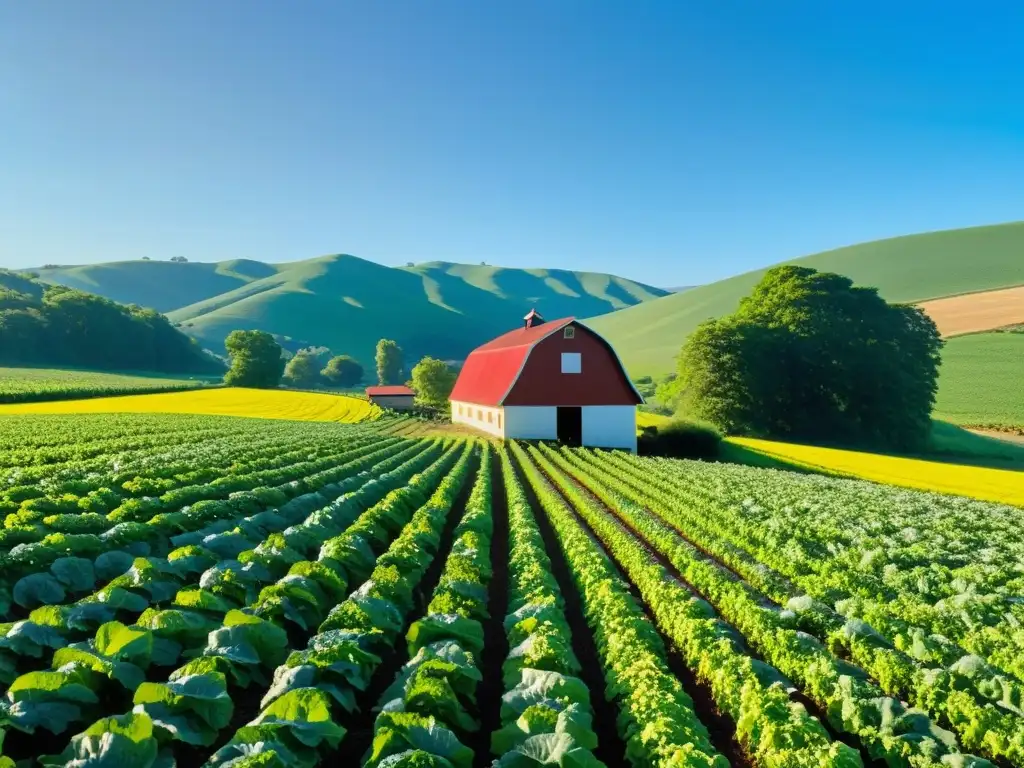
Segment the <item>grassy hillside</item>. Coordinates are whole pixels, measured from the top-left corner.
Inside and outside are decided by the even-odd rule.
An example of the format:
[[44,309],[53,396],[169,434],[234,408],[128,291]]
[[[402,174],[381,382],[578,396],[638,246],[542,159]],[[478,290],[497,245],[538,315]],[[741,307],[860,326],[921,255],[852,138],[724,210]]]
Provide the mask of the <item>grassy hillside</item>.
[[944,350],[935,416],[955,423],[973,425],[1024,426],[1024,333],[994,332],[961,336],[947,340]]
[[179,263],[139,260],[76,266],[33,269],[43,282],[65,285],[109,298],[122,303],[133,303],[165,312],[185,306],[233,289],[247,283],[276,273],[277,267],[257,261],[235,260],[216,263]]
[[[787,262],[848,275],[858,284],[878,287],[888,301],[913,302],[974,291],[982,291],[1024,284],[1024,221],[1010,224],[936,232],[882,240],[828,251]],[[617,347],[632,376],[665,373],[673,368],[673,359],[686,336],[702,321],[730,313],[759,280],[766,270],[758,270],[592,319],[587,321]]]
[[176,263],[141,260],[82,266],[34,269],[45,282],[68,285],[122,301],[158,309],[211,349],[220,350],[224,337],[233,329],[261,329],[296,341],[293,345],[318,344],[355,356],[366,366],[372,366],[375,343],[382,337],[396,338],[412,359],[428,354],[448,359],[461,359],[476,345],[515,326],[532,306],[549,318],[570,315],[581,317],[603,314],[667,295],[667,291],[606,274],[539,269],[521,269],[433,262],[395,269],[348,255],[335,255],[282,264],[238,260],[215,263]]
[[352,256],[336,255],[276,266],[275,273],[169,313],[171,320],[212,348],[219,347],[227,333],[237,328],[260,329],[332,348],[336,352],[352,354],[366,366],[372,366],[375,343],[382,337],[397,339],[411,361],[427,353],[447,359],[461,359],[475,346],[515,326],[532,306],[549,318],[567,315],[585,316],[665,295],[664,291],[608,275],[550,270],[522,270],[435,262],[406,268],[390,268]]

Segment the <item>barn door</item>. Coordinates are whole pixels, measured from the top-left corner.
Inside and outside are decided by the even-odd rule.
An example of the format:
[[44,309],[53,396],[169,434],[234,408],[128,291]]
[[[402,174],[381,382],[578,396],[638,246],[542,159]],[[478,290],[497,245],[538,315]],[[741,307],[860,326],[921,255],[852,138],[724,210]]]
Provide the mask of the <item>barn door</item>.
[[557,435],[558,441],[571,446],[578,446],[582,444],[582,408],[578,407],[557,407]]

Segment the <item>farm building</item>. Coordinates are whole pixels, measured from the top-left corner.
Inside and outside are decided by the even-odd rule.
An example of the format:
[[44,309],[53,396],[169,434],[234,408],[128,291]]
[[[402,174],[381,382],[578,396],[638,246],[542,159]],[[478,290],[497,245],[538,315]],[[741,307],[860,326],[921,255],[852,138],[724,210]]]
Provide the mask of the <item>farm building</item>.
[[365,391],[368,399],[373,403],[381,407],[396,410],[406,410],[412,408],[414,404],[415,392],[408,387],[400,385],[368,386]]
[[630,381],[614,349],[601,336],[572,317],[546,322],[533,310],[524,319],[523,327],[505,334],[475,349],[466,359],[451,395],[452,422],[468,425],[498,437],[558,440],[567,444],[636,450],[636,406],[644,401]]

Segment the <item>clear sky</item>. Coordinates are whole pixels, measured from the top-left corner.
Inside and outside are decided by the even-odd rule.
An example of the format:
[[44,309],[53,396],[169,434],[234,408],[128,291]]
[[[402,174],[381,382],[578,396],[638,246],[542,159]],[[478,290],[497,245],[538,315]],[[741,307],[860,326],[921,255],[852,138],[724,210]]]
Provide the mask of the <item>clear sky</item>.
[[388,264],[442,260],[609,271],[663,286],[704,282],[792,257],[879,237],[1024,218],[1024,7],[1011,3],[670,0],[146,0],[30,0],[0,4],[0,267],[180,256],[206,261],[242,257],[281,262],[343,251]]

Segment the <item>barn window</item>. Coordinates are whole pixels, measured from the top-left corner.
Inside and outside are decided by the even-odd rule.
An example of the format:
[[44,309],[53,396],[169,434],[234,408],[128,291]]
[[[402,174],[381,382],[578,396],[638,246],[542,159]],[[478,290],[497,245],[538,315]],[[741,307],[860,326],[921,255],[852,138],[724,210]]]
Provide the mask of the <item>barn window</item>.
[[487,419],[488,423],[493,423],[493,413],[489,411],[487,414]]
[[500,412],[497,416],[497,427],[500,429],[502,425],[502,418]]
[[461,404],[457,406],[457,412],[460,417],[463,413],[463,409]]
[[563,331],[563,339],[573,339],[575,330],[574,326],[566,326]]
[[482,410],[478,409],[477,412],[477,420],[482,422],[483,418]]
[[581,373],[581,353],[575,352],[565,352],[561,354],[561,372],[564,374],[577,374]]

